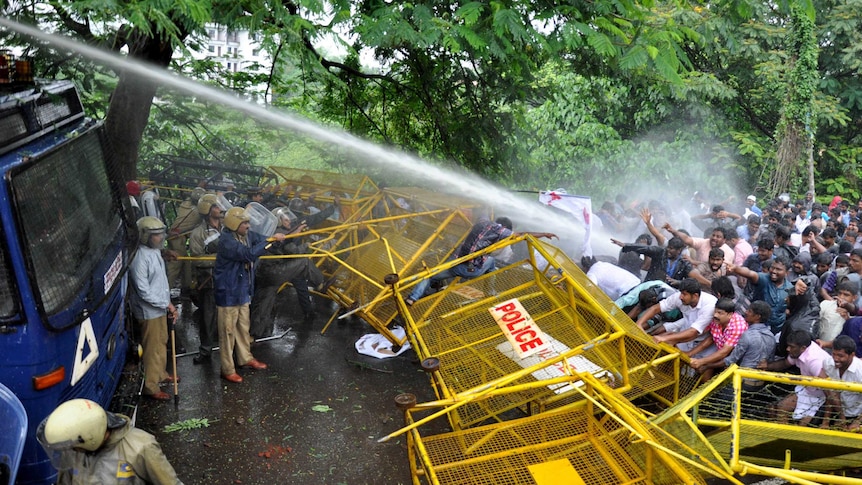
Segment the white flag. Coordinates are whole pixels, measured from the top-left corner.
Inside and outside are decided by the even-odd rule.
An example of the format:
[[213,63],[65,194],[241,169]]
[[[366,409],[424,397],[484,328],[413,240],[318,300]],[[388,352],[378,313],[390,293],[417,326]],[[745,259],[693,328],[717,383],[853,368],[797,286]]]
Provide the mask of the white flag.
[[570,195],[558,190],[559,191],[543,191],[539,193],[539,201],[545,204],[565,211],[571,214],[578,221],[582,223],[585,231],[583,246],[583,256],[588,257],[592,257],[591,238],[592,215],[591,206],[591,201],[590,197]]

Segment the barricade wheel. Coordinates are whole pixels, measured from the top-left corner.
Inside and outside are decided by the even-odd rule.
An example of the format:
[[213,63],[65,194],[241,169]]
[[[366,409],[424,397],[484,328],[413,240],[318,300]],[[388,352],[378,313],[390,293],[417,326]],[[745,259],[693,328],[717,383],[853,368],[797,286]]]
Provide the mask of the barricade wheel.
[[386,274],[384,277],[384,283],[387,285],[393,285],[398,282],[400,278],[398,274],[394,273],[389,273],[391,274]]
[[429,372],[436,372],[439,368],[440,362],[438,358],[434,357],[430,357],[421,361],[421,366],[424,371]]
[[417,400],[416,396],[411,393],[403,393],[395,396],[395,403],[397,408],[402,410],[406,410],[415,407]]

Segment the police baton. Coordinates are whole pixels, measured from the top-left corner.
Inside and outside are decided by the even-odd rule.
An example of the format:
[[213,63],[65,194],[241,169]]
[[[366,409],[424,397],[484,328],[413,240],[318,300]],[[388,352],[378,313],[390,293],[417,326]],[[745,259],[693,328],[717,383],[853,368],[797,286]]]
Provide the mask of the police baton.
[[167,319],[171,340],[171,347],[173,376],[174,396],[175,407],[179,404],[178,385],[177,360],[176,349],[176,334],[175,330],[176,318],[174,314],[169,314]]

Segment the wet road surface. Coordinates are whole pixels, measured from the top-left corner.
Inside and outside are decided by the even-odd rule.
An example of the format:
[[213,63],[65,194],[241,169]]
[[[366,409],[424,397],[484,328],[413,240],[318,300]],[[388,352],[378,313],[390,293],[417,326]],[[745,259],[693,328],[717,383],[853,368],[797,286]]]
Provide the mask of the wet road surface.
[[[332,323],[325,335],[319,334],[333,310],[327,300],[317,300],[318,314],[313,323],[302,321],[292,290],[280,296],[276,312],[276,335],[286,331],[283,337],[252,345],[253,356],[270,366],[266,371],[238,369],[245,382],[236,385],[220,379],[217,355],[204,365],[193,365],[191,355],[178,358],[178,372],[181,378],[178,404],[143,399],[138,411],[137,426],[155,435],[180,478],[187,484],[411,484],[405,437],[399,437],[380,444],[377,440],[403,426],[403,414],[394,405],[394,396],[407,391],[417,395],[419,402],[434,400],[433,391],[412,350],[393,358],[381,360],[356,353],[353,343],[365,333],[376,333],[369,325],[352,317]],[[192,352],[198,348],[197,329],[191,322],[191,303],[185,302],[178,330],[179,342]],[[165,426],[191,419],[207,419],[209,427],[166,432]],[[447,427],[444,420],[437,425],[442,433]]]

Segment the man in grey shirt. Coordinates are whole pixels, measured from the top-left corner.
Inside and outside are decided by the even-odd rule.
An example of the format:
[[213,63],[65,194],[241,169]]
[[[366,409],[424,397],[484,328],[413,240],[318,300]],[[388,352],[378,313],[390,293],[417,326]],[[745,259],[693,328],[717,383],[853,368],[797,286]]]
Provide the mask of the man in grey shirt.
[[[759,300],[752,303],[744,316],[750,327],[741,336],[736,346],[729,356],[724,359],[724,366],[736,364],[742,367],[756,369],[759,362],[767,360],[775,355],[775,338],[770,329],[765,323],[771,315],[771,308],[765,301]],[[746,386],[745,381],[742,388]]]
[[177,312],[170,300],[170,294],[165,267],[161,252],[165,238],[166,225],[156,217],[146,216],[137,221],[140,245],[129,269],[131,287],[130,304],[133,315],[140,325],[143,367],[145,376],[143,394],[151,398],[162,401],[170,400],[170,396],[159,388],[161,381],[172,381],[173,377],[166,373],[167,313],[176,318]]
[[[756,369],[759,362],[764,362],[774,357],[776,344],[775,337],[766,323],[770,318],[772,310],[771,306],[764,301],[758,300],[751,303],[745,315],[745,320],[750,326],[742,335],[733,351],[721,364],[728,366],[736,363],[739,367]],[[766,416],[766,411],[772,400],[768,392],[764,392],[765,382],[756,379],[744,378],[742,382],[741,409],[743,415],[747,417],[762,418]],[[732,398],[731,388],[728,387],[719,392],[719,399],[728,400]]]

